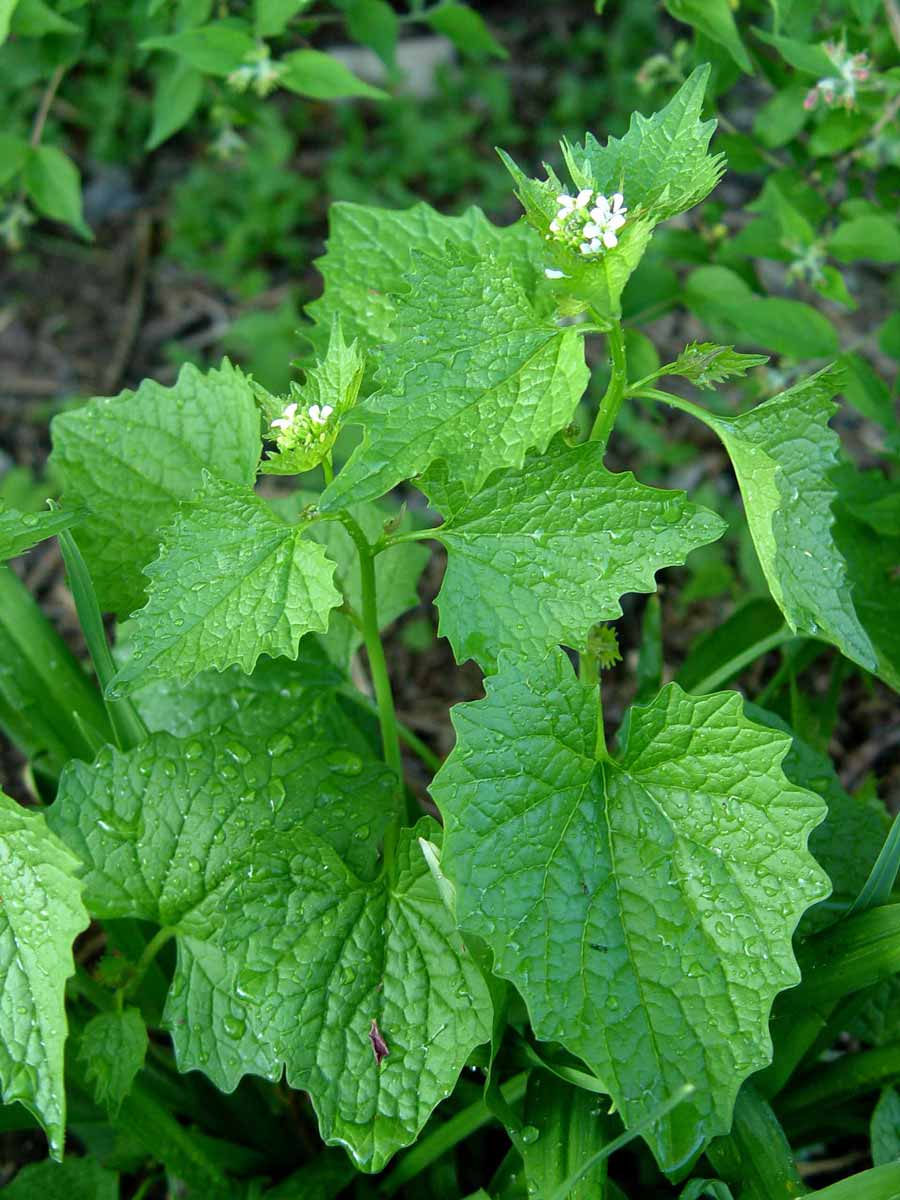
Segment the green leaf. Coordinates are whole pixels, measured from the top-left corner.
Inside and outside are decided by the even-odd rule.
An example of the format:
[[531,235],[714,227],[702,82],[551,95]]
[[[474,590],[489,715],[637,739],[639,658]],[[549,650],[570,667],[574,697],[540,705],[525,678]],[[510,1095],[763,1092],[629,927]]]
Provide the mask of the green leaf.
[[341,319],[346,336],[358,341],[364,351],[387,341],[396,308],[395,293],[404,292],[414,253],[443,254],[445,243],[494,255],[529,293],[534,289],[543,252],[536,234],[522,223],[502,228],[491,225],[479,208],[469,208],[460,216],[446,217],[422,202],[402,211],[340,202],[330,206],[327,252],[317,263],[324,282],[324,295],[306,307],[316,326],[308,333],[320,353],[324,353],[335,316]]
[[311,6],[312,0],[254,0],[254,28],[257,37],[263,39],[277,36],[283,33],[292,18]]
[[202,95],[204,80],[202,73],[185,61],[177,61],[170,70],[161,73],[153,96],[151,129],[146,144],[148,150],[155,149],[184,127],[196,111]]
[[709,1137],[729,1129],[735,1096],[743,1079],[767,1063],[772,1052],[766,1024],[775,994],[799,980],[790,937],[804,909],[828,892],[827,880],[806,849],[808,834],[825,816],[821,799],[788,783],[779,765],[791,746],[788,737],[748,722],[733,691],[694,698],[669,684],[648,707],[633,709],[625,722],[621,751],[614,760],[596,761],[597,707],[595,691],[576,680],[569,660],[558,650],[542,663],[507,667],[487,682],[487,700],[460,706],[453,712],[458,744],[431,787],[446,822],[442,869],[455,886],[460,927],[485,939],[495,955],[495,972],[515,983],[525,999],[537,1037],[562,1043],[603,1080],[628,1128],[689,1080],[697,1090],[647,1137],[663,1170],[682,1168]]
[[9,27],[12,33],[27,37],[42,37],[48,34],[70,35],[80,33],[79,26],[63,17],[43,0],[20,0],[12,6],[9,16]]
[[205,485],[192,501],[185,504],[163,537],[159,557],[144,569],[151,581],[147,605],[134,616],[132,657],[115,675],[111,690],[119,696],[155,678],[167,676],[186,680],[206,669],[222,670],[237,663],[249,674],[261,654],[297,658],[300,637],[327,628],[330,610],[342,601],[332,582],[334,567],[320,546],[305,538],[302,526],[291,526],[273,514],[264,501],[247,488],[207,476]]
[[838,225],[827,241],[827,247],[830,254],[841,262],[848,263],[863,259],[885,263],[900,263],[900,232],[895,221],[888,217],[873,215],[855,217]]
[[201,485],[204,469],[234,483],[252,484],[260,451],[259,418],[251,382],[225,359],[221,368],[204,374],[192,365],[183,366],[175,386],[168,388],[146,379],[136,392],[124,391],[116,397],[92,399],[84,407],[58,415],[51,424],[54,446],[51,462],[59,477],[67,504],[91,509],[91,516],[80,526],[77,540],[87,560],[102,607],[125,617],[144,602],[146,582],[140,569],[157,555],[161,530],[172,520],[181,501],[189,499]]
[[726,49],[743,72],[753,73],[752,63],[740,37],[729,0],[666,0],[666,9],[673,18],[691,26],[699,32]]
[[[550,1200],[560,1186],[611,1139],[610,1122],[598,1118],[598,1096],[563,1081],[547,1071],[537,1070],[530,1074],[526,1092],[521,1149],[529,1196],[536,1200]],[[589,1170],[570,1192],[568,1200],[593,1200],[604,1194],[608,1163],[604,1160]]]
[[878,665],[871,640],[860,622],[849,593],[846,561],[836,546],[832,532],[833,516],[830,508],[838,492],[827,476],[836,462],[839,439],[827,424],[836,407],[831,397],[840,384],[840,372],[827,368],[735,419],[708,417],[708,423],[720,435],[732,461],[744,500],[748,523],[757,553],[772,595],[793,630],[830,640],[848,657],[871,671]]
[[723,266],[700,267],[689,275],[683,294],[684,302],[718,337],[756,344],[794,360],[827,356],[838,353],[839,344],[835,329],[825,317],[807,304],[779,297],[761,297],[755,294],[741,277]]
[[277,692],[270,698],[274,735],[259,704],[239,717],[246,732],[239,738],[234,727],[184,742],[159,734],[127,756],[105,749],[93,767],[73,763],[63,776],[53,822],[86,862],[86,895],[99,916],[153,919],[178,935],[178,963],[164,1014],[181,1070],[202,1069],[221,1090],[231,1091],[246,1072],[277,1080],[284,1069],[290,1087],[310,1091],[326,1142],[346,1145],[364,1170],[379,1170],[399,1147],[413,1141],[435,1105],[448,1093],[472,1048],[490,1036],[490,1004],[483,978],[462,943],[435,887],[415,837],[440,838],[440,829],[428,819],[401,834],[392,869],[375,876],[378,842],[394,812],[395,785],[384,766],[345,751],[343,734],[317,730],[318,707],[313,696],[297,724]]
[[422,17],[434,31],[447,37],[463,53],[473,58],[488,57],[503,59],[508,57],[507,51],[491,34],[482,16],[467,4],[446,1],[426,10]]
[[[258,389],[258,394],[269,422],[289,420],[288,426],[270,427],[268,437],[276,442],[276,447],[261,464],[261,472],[269,474],[294,475],[310,470],[329,457],[340,430],[341,421],[356,402],[365,369],[365,359],[355,341],[349,344],[344,341],[340,318],[335,318],[325,358],[308,371],[303,385],[292,382],[288,406]],[[317,422],[309,416],[310,411],[317,411],[313,406],[330,410],[327,420]]]
[[895,1200],[900,1192],[900,1163],[880,1166],[851,1176],[840,1182],[829,1186],[815,1193],[819,1200]]
[[[5,184],[22,170],[30,154],[30,145],[26,139],[17,137],[7,133],[0,133],[0,185]],[[4,38],[0,35],[0,46]]]
[[[9,33],[10,22],[18,2],[18,0],[0,0],[0,47],[6,40]],[[0,161],[2,161],[2,155],[0,155]]]
[[367,83],[356,76],[339,60],[320,51],[304,49],[292,52],[281,60],[282,72],[279,76],[280,85],[297,94],[319,100],[328,100],[346,97],[363,97],[376,100],[387,99],[389,94]]
[[819,77],[830,76],[835,73],[835,64],[821,45],[810,44],[799,40],[774,34],[755,28],[753,31],[756,37],[777,49],[782,58],[791,65],[807,74]]
[[22,513],[15,509],[6,509],[0,506],[0,562],[16,557],[40,542],[72,526],[82,519],[82,514],[78,512],[53,511]]
[[71,948],[74,937],[88,926],[89,919],[81,900],[81,883],[76,879],[77,859],[48,829],[43,813],[26,811],[0,791],[0,977],[4,978],[0,1007],[0,1085],[3,1103],[19,1102],[38,1119],[46,1131],[52,1156],[62,1158],[65,1122],[63,1059],[67,1028],[64,1004],[65,982],[74,970]]
[[712,343],[699,343],[695,341],[686,346],[675,361],[667,366],[664,373],[683,376],[701,388],[712,388],[716,384],[735,377],[743,377],[749,369],[766,364],[768,356],[737,353],[732,346],[722,346]]
[[58,1163],[47,1161],[24,1166],[4,1189],[8,1200],[92,1200],[118,1200],[119,1194],[118,1176],[102,1167],[95,1158],[78,1158],[69,1156],[64,1162]]
[[900,1094],[895,1087],[887,1087],[883,1091],[872,1115],[871,1130],[872,1159],[876,1166],[900,1162]]
[[47,217],[70,225],[87,240],[92,240],[93,234],[83,220],[80,173],[74,163],[60,150],[53,146],[41,145],[31,148],[24,167],[23,181],[28,194],[38,211]]
[[396,46],[401,26],[397,13],[386,0],[339,0],[339,6],[344,13],[349,34],[356,41],[373,49],[389,68],[394,66]]
[[697,68],[663,109],[649,117],[634,112],[627,132],[622,139],[610,138],[604,147],[588,132],[583,145],[564,143],[563,148],[573,180],[578,187],[591,187],[608,195],[620,190],[632,211],[639,209],[655,224],[697,204],[716,186],[724,170],[723,156],[706,153],[715,126],[715,120],[701,121],[700,116],[710,69],[707,65]]
[[440,633],[449,639],[459,662],[472,657],[484,667],[493,666],[502,650],[537,659],[558,643],[584,651],[590,627],[596,622],[621,617],[620,597],[627,592],[654,592],[656,569],[683,562],[692,549],[720,538],[726,527],[718,516],[687,501],[684,493],[651,488],[639,483],[631,473],[613,474],[603,467],[604,448],[592,441],[570,449],[557,441],[545,456],[529,456],[521,470],[502,472],[434,533],[448,548],[448,568],[437,602],[440,612]]
[[828,805],[827,817],[810,835],[809,848],[832,882],[831,896],[809,910],[804,916],[801,931],[804,935],[832,923],[837,915],[845,913],[862,889],[883,845],[890,823],[885,807],[877,798],[870,802],[849,794],[841,784],[830,759],[809,746],[778,716],[753,704],[745,703],[746,716],[759,724],[782,731],[792,738],[792,745],[782,764],[783,772],[793,785],[818,793]]
[[686,1184],[679,1196],[679,1200],[733,1200],[733,1195],[727,1185],[719,1180],[699,1180],[695,1179]]
[[141,50],[162,50],[175,55],[200,72],[215,76],[226,76],[241,65],[246,56],[252,55],[256,47],[254,40],[244,29],[235,24],[222,21],[185,29],[173,34],[157,36],[144,40],[141,44]]
[[[400,543],[375,558],[376,589],[379,626],[384,630],[401,615],[420,603],[416,585],[430,557],[427,547],[414,543]],[[357,614],[362,613],[362,598],[359,553],[347,529],[339,521],[321,521],[309,526],[308,536],[323,546],[330,560],[335,563],[335,583],[350,608]],[[333,610],[327,634],[322,641],[335,663],[348,671],[351,656],[362,643],[362,636],[358,627],[341,610]],[[383,534],[386,522],[397,515],[389,507],[371,503],[350,506],[347,511],[362,529],[371,544]],[[316,498],[312,493],[299,493],[287,499],[273,501],[273,508],[287,519],[293,519],[302,505]],[[399,530],[411,528],[411,522],[403,520]]]
[[529,448],[544,449],[552,436],[569,422],[589,379],[580,334],[539,316],[523,290],[490,258],[480,258],[447,245],[442,256],[416,255],[408,277],[409,292],[396,298],[391,340],[383,349],[377,374],[380,390],[353,409],[352,420],[364,426],[365,439],[321,499],[324,511],[379,496],[442,459],[456,485],[473,493],[496,467],[520,467]]
[[117,1115],[125,1098],[130,1091],[136,1075],[143,1065],[148,1045],[147,1030],[139,1009],[128,1007],[120,1011],[102,1012],[91,1019],[84,1028],[79,1044],[78,1053],[97,1104],[107,1109],[112,1117]]
[[872,644],[877,660],[877,674],[896,690],[900,690],[900,623],[896,620],[900,601],[900,579],[897,568],[900,563],[900,536],[873,531],[870,520],[885,516],[884,511],[872,504],[866,521],[861,520],[849,505],[860,492],[854,469],[844,466],[829,476],[829,482],[837,485],[838,493],[833,534],[837,549],[846,562],[853,606]]

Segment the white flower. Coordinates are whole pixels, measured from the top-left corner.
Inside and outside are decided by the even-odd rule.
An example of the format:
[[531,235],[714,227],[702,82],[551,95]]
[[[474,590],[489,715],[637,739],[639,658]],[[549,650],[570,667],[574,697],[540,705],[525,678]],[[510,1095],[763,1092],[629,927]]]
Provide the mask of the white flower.
[[549,224],[548,240],[557,240],[585,256],[601,254],[604,250],[614,248],[618,243],[617,233],[625,225],[627,212],[622,193],[618,192],[607,198],[603,193],[595,193],[589,189],[582,189],[575,197],[562,193],[555,198],[559,207],[555,217]]
[[308,412],[309,419],[313,424],[320,425],[326,424],[334,409],[329,405],[325,405],[320,408],[318,404],[314,404],[309,407]]
[[565,273],[560,270],[549,268],[545,268],[544,273],[546,278],[553,280],[560,279],[565,277]]
[[294,424],[298,406],[296,403],[290,403],[285,408],[279,418],[272,420],[271,424],[273,428],[277,428],[287,430]]

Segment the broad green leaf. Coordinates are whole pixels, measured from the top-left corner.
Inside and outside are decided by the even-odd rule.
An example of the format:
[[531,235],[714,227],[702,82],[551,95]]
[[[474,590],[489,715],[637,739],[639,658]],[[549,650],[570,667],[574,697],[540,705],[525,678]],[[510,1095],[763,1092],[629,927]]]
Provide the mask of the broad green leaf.
[[706,266],[693,271],[687,280],[683,296],[684,302],[719,338],[758,345],[794,360],[828,356],[839,352],[838,334],[827,318],[807,304],[781,297],[757,296],[741,277],[724,267]]
[[425,10],[423,18],[432,29],[450,39],[462,53],[471,57],[492,57],[502,59],[508,58],[507,51],[492,35],[482,16],[468,4],[445,1]]
[[502,228],[491,225],[479,208],[469,208],[460,216],[444,216],[423,202],[401,211],[341,202],[330,206],[327,252],[317,263],[324,282],[324,295],[306,307],[316,324],[309,334],[320,353],[324,353],[335,316],[341,319],[345,336],[357,340],[365,351],[388,339],[395,310],[395,293],[404,292],[414,253],[443,254],[445,243],[496,256],[530,294],[538,278],[542,248],[535,232],[522,223]]
[[675,361],[664,368],[664,373],[682,376],[695,383],[698,388],[712,388],[716,384],[735,377],[743,377],[749,369],[766,364],[768,356],[737,353],[732,346],[723,346],[712,343],[699,343],[695,341],[686,346]]
[[[187,683],[158,679],[137,690],[135,704],[148,729],[153,732],[168,732],[183,738],[235,721],[237,713],[261,704],[267,707],[273,703],[273,695],[290,702],[291,710],[298,713],[314,696],[322,715],[330,711],[334,693],[347,683],[347,677],[328,657],[315,637],[302,639],[298,660],[261,658],[253,674],[247,675],[239,667],[203,672]],[[119,626],[116,650],[126,649],[130,654],[131,624]],[[354,748],[352,735],[354,726],[346,728],[348,748]],[[126,652],[120,656],[120,661],[128,661]]]
[[185,61],[176,61],[172,68],[162,73],[157,82],[152,105],[152,123],[146,146],[148,150],[155,149],[181,129],[195,113],[202,95],[204,80],[202,73]]
[[887,1087],[883,1091],[872,1115],[871,1124],[871,1142],[873,1163],[877,1166],[900,1162],[900,1094],[895,1087]]
[[379,100],[388,98],[388,93],[367,83],[355,75],[338,59],[317,50],[301,49],[286,55],[280,62],[282,70],[278,81],[280,85],[297,94],[319,100],[328,100],[346,97],[362,97]]
[[592,624],[621,617],[620,596],[630,592],[652,592],[656,589],[655,570],[683,562],[692,549],[720,538],[727,526],[716,514],[687,502],[684,493],[646,487],[629,473],[613,474],[603,467],[603,448],[593,441],[569,448],[557,441],[544,456],[529,456],[521,470],[502,472],[434,533],[448,548],[448,567],[439,597],[440,633],[449,639],[459,662],[471,658],[489,668],[503,651],[540,659],[552,646],[562,644],[583,651]]
[[308,370],[302,386],[293,382],[286,401],[272,397],[258,389],[258,396],[270,426],[268,437],[276,443],[276,448],[261,464],[262,473],[293,475],[308,471],[330,456],[343,419],[356,402],[365,368],[365,360],[355,341],[348,345],[343,338],[340,318],[336,318],[330,336],[327,353],[316,366]]
[[80,172],[72,160],[56,147],[41,145],[31,149],[24,167],[23,180],[26,191],[37,209],[43,215],[71,226],[86,239],[91,240],[93,235],[83,218]]
[[80,512],[60,511],[33,512],[23,513],[15,509],[6,509],[0,506],[0,562],[16,557],[40,542],[76,524],[83,517]]
[[729,0],[666,0],[666,9],[672,17],[695,28],[699,32],[725,48],[743,72],[752,73],[752,63],[740,37]]
[[704,65],[696,69],[664,108],[648,118],[639,113],[633,113],[628,130],[622,139],[610,138],[603,147],[591,133],[587,134],[583,145],[563,143],[567,163],[576,187],[591,187],[608,195],[618,191],[624,194],[626,206],[647,214],[654,224],[696,205],[716,186],[724,170],[723,156],[708,154],[708,145],[715,128],[715,120],[701,121],[700,116],[710,68]]
[[78,1052],[87,1080],[91,1084],[95,1101],[115,1117],[132,1086],[136,1075],[143,1065],[148,1045],[146,1026],[139,1010],[132,1006],[120,1010],[99,1013],[86,1024],[79,1041]]
[[[0,133],[0,185],[5,184],[22,170],[30,154],[30,145],[26,139],[17,137],[7,133]],[[3,42],[2,29],[2,3],[0,3],[0,46]]]
[[256,44],[250,34],[237,25],[222,21],[185,29],[176,33],[149,38],[141,43],[141,49],[166,51],[175,55],[200,72],[215,76],[226,76],[239,67],[246,57],[253,54]]
[[415,837],[440,838],[439,828],[428,820],[402,833],[392,869],[375,876],[377,846],[394,811],[395,784],[385,768],[316,733],[317,706],[311,701],[299,725],[286,725],[285,702],[275,694],[273,715],[282,725],[270,736],[258,706],[247,719],[247,734],[239,739],[233,727],[182,742],[162,733],[128,755],[105,749],[93,768],[74,763],[64,775],[53,814],[55,825],[86,863],[86,896],[99,916],[151,919],[178,935],[178,963],[164,1014],[181,1070],[202,1069],[219,1088],[230,1092],[247,1072],[276,1080],[284,1069],[290,1086],[311,1092],[325,1141],[346,1145],[364,1170],[379,1170],[398,1148],[414,1139],[435,1105],[450,1091],[469,1053],[490,1035],[490,1005],[483,979],[456,932],[433,882]]
[[254,25],[256,36],[262,39],[277,36],[283,33],[291,19],[311,6],[312,0],[254,0]]
[[151,581],[147,606],[134,615],[132,657],[118,672],[111,686],[120,695],[155,678],[167,676],[186,680],[204,670],[240,665],[245,672],[251,672],[261,654],[297,658],[299,640],[305,633],[326,630],[330,611],[342,601],[332,581],[334,567],[320,546],[304,537],[304,526],[291,526],[275,515],[250,489],[207,476],[203,489],[181,508],[172,525],[164,532],[159,557],[144,569]]
[[596,760],[597,704],[595,692],[577,680],[566,656],[558,650],[542,663],[505,667],[487,682],[487,699],[454,710],[458,743],[431,788],[446,821],[442,869],[455,885],[460,928],[484,938],[494,953],[496,973],[514,982],[526,1001],[536,1036],[563,1044],[603,1080],[628,1128],[689,1081],[697,1090],[647,1136],[662,1169],[676,1172],[711,1136],[728,1130],[739,1084],[770,1060],[768,1017],[775,994],[799,980],[790,937],[805,908],[828,893],[828,881],[806,849],[807,837],[826,812],[820,797],[789,784],[780,767],[791,741],[746,719],[736,692],[692,697],[669,684],[648,707],[632,709],[624,724],[621,751],[612,760]]
[[733,1200],[733,1194],[726,1184],[719,1180],[691,1180],[684,1188],[679,1196],[679,1200]]
[[88,564],[102,607],[125,617],[144,602],[146,581],[140,570],[157,555],[161,531],[172,519],[180,502],[189,498],[201,486],[204,469],[230,482],[252,484],[260,453],[259,418],[251,382],[225,359],[221,368],[204,374],[192,365],[183,366],[175,386],[168,388],[146,379],[136,392],[124,391],[115,397],[90,400],[84,407],[57,416],[52,423],[54,449],[51,461],[60,479],[67,504],[89,508],[92,515],[80,526],[77,539]]
[[853,605],[848,584],[847,565],[833,538],[831,505],[838,493],[827,475],[836,463],[839,439],[827,424],[836,407],[831,397],[840,383],[840,373],[829,369],[812,376],[737,418],[706,417],[725,445],[737,475],[754,544],[772,595],[793,630],[832,641],[845,655],[871,671],[878,666],[874,649]]
[[96,1159],[67,1156],[65,1162],[57,1163],[46,1161],[24,1166],[4,1189],[8,1200],[119,1200],[119,1187],[118,1176],[102,1167]]
[[854,218],[838,225],[828,239],[827,246],[831,255],[841,262],[853,262],[861,258],[884,263],[900,263],[900,233],[895,219],[874,214]]
[[74,970],[71,948],[74,937],[88,926],[89,919],[81,900],[82,885],[76,877],[77,859],[48,829],[43,813],[29,812],[0,792],[0,978],[4,979],[0,1001],[0,1089],[3,1103],[19,1102],[38,1119],[46,1131],[52,1156],[62,1158],[65,1122],[63,1059],[67,1029],[64,1002],[65,982]]
[[580,334],[539,315],[523,290],[491,260],[448,246],[442,256],[416,255],[408,279],[409,291],[397,298],[390,340],[383,349],[377,376],[380,389],[352,410],[352,420],[364,426],[365,439],[321,499],[325,511],[382,495],[399,483],[425,471],[442,459],[456,485],[472,493],[496,467],[520,467],[529,448],[545,449],[551,437],[569,422],[589,379]]

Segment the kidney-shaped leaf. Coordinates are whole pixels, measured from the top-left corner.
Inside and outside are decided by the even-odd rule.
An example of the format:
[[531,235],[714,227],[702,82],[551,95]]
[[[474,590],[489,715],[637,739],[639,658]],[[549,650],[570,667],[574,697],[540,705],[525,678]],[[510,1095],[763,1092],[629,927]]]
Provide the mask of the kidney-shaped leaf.
[[398,1148],[414,1140],[434,1106],[450,1092],[470,1050],[490,1037],[490,1002],[484,981],[453,925],[415,840],[441,836],[433,821],[402,833],[391,868],[375,876],[377,846],[394,811],[395,786],[386,768],[349,750],[321,730],[319,707],[311,698],[302,724],[294,727],[254,706],[252,723],[260,748],[230,728],[181,740],[159,733],[129,755],[105,750],[93,766],[73,763],[63,776],[53,823],[86,863],[85,891],[95,913],[107,917],[137,917],[159,923],[178,937],[178,962],[165,1012],[180,1068],[204,1070],[217,1086],[230,1092],[247,1072],[276,1080],[284,1070],[291,1086],[310,1091],[325,1141],[346,1145],[362,1169],[378,1171]]
[[540,665],[505,666],[488,684],[488,698],[455,710],[458,744],[432,786],[446,823],[442,869],[455,885],[460,927],[484,938],[494,952],[496,973],[514,982],[527,1003],[536,1035],[562,1044],[585,1061],[606,1085],[627,1127],[642,1119],[687,1081],[697,1088],[690,1098],[653,1127],[648,1139],[662,1168],[673,1172],[687,1162],[707,1137],[727,1131],[740,1082],[770,1060],[768,1017],[775,994],[799,981],[790,937],[804,909],[828,892],[828,880],[806,849],[808,835],[826,813],[821,798],[790,784],[780,769],[791,739],[747,721],[736,692],[694,697],[669,684],[648,707],[631,710],[619,756],[600,762],[595,757],[597,695],[576,679],[568,659],[558,650]]

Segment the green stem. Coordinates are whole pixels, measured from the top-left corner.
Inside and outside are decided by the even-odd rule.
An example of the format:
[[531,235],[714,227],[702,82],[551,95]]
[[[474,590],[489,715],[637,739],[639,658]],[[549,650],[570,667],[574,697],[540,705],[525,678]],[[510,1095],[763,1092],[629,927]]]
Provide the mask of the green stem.
[[323,460],[322,463],[325,485],[327,486],[332,483],[334,476],[332,457],[331,451],[330,451]]
[[628,388],[627,394],[637,398],[653,400],[684,411],[705,424],[719,434],[719,423],[718,419],[701,407],[683,398],[659,389],[643,387]]
[[607,390],[600,404],[597,415],[588,439],[597,442],[605,450],[626,392],[627,378],[627,370],[624,334],[621,325],[616,324],[608,331],[608,343],[612,372]]
[[147,971],[164,945],[174,937],[176,932],[174,927],[164,926],[158,930],[145,947],[136,964],[129,980],[116,992],[116,999],[117,1007],[121,1008],[125,998],[133,994],[139,987]]
[[367,652],[378,714],[385,762],[396,772],[398,781],[402,781],[402,762],[397,721],[388,671],[379,629],[375,569],[373,551],[362,529],[348,513],[341,513],[339,518],[353,539],[359,553],[362,599],[362,633]]
[[[435,773],[439,770],[443,763],[443,759],[437,754],[407,726],[398,717],[397,722],[398,737],[406,745]],[[341,690],[341,694],[376,715],[378,712],[377,705],[366,696],[351,686]]]
[[[448,1120],[431,1134],[422,1139],[399,1159],[396,1165],[381,1185],[381,1195],[388,1197],[395,1195],[405,1184],[422,1173],[462,1141],[496,1119],[481,1099]],[[512,1106],[524,1097],[529,1071],[514,1077],[501,1086],[500,1091],[505,1101]]]
[[117,671],[107,640],[101,612],[89,570],[71,533],[65,530],[57,535],[79,621],[98,680],[119,750],[128,750],[144,742],[148,736],[147,729],[131,701],[127,699],[111,699],[108,690]]
[[399,533],[391,534],[385,537],[371,549],[375,556],[394,545],[405,543],[438,538],[441,526],[409,530]]
[[610,758],[605,739],[605,730],[602,697],[602,685],[598,662],[595,656],[586,652],[580,655],[579,664],[579,677],[583,683],[596,688],[597,706],[597,711],[596,715],[597,723],[595,745],[595,758],[599,761],[605,761]]
[[727,661],[696,684],[691,690],[694,694],[705,694],[713,691],[738,674],[745,667],[766,653],[794,639],[796,635],[785,625],[770,635],[761,639]]

